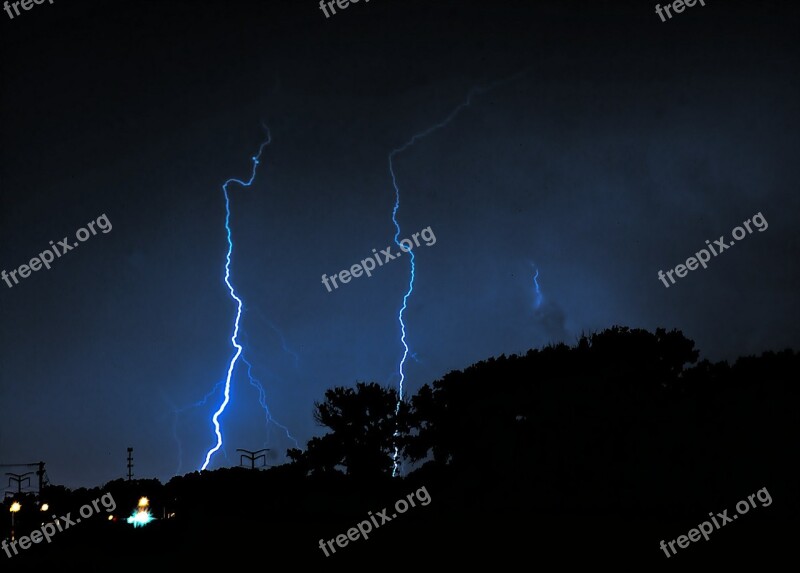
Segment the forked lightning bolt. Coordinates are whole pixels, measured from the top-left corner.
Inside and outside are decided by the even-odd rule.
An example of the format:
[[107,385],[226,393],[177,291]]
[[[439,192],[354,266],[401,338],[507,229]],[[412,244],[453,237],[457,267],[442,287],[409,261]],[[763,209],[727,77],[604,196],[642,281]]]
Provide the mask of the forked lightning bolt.
[[272,140],[268,129],[267,138],[260,146],[256,155],[252,157],[253,164],[250,178],[247,182],[236,179],[229,179],[222,186],[224,194],[226,210],[225,226],[227,233],[228,247],[225,266],[225,283],[229,290],[231,298],[236,302],[237,309],[231,341],[235,351],[228,368],[224,386],[224,399],[212,418],[216,440],[216,445],[207,452],[201,471],[207,468],[213,455],[222,447],[223,441],[219,420],[230,401],[231,379],[237,362],[243,351],[243,347],[238,343],[239,327],[242,314],[243,302],[236,292],[230,280],[231,276],[231,264],[233,248],[232,233],[230,225],[231,210],[228,186],[234,183],[242,187],[250,187],[253,183],[263,150]]

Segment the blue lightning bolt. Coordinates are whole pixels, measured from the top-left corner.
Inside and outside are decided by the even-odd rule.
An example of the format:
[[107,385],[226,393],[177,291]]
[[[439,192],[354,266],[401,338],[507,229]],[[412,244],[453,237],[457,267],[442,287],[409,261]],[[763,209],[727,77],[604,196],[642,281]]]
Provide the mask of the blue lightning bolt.
[[172,424],[173,437],[177,445],[178,451],[178,464],[176,472],[176,475],[180,475],[182,470],[183,462],[183,453],[182,442],[178,435],[178,422],[181,414],[186,411],[203,406],[215,395],[224,384],[224,380],[220,380],[214,387],[204,398],[196,402],[180,408],[175,408],[173,404],[173,426]]
[[230,295],[237,305],[237,310],[231,342],[235,349],[235,353],[230,361],[224,386],[224,400],[212,417],[212,421],[217,440],[216,445],[207,452],[201,471],[207,468],[213,455],[222,447],[223,441],[220,427],[219,418],[225,410],[230,400],[231,379],[236,364],[243,351],[243,347],[238,343],[239,325],[242,314],[243,302],[237,294],[230,280],[231,270],[231,263],[233,247],[230,219],[231,213],[228,187],[231,183],[235,183],[242,187],[250,187],[255,179],[257,167],[264,149],[271,141],[271,135],[267,127],[267,139],[260,146],[256,155],[252,157],[253,164],[250,178],[247,182],[236,179],[229,179],[222,186],[224,194],[226,209],[225,227],[227,232],[228,249],[226,257],[225,272],[225,283],[229,289]]
[[[389,154],[389,169],[395,194],[395,202],[392,214],[392,218],[396,231],[394,238],[395,244],[403,250],[399,237],[402,230],[396,216],[400,206],[400,192],[394,167],[394,159],[419,141],[451,123],[464,109],[470,106],[474,97],[492,90],[527,73],[527,68],[508,77],[496,81],[485,87],[473,87],[468,93],[464,101],[454,108],[446,118],[425,130],[414,135],[403,145],[392,150]],[[398,317],[401,331],[401,340],[404,350],[399,366],[399,392],[395,412],[396,419],[404,399],[405,363],[409,354],[409,347],[406,340],[407,335],[404,314],[407,308],[408,301],[413,292],[416,269],[414,252],[410,249],[410,275],[409,282]],[[397,421],[394,434],[395,442],[394,446],[392,474],[395,478],[400,470],[399,459],[399,450],[395,440],[399,435],[398,425]]]
[[[445,119],[423,131],[414,135],[406,143],[390,152],[389,157],[389,169],[395,194],[395,202],[392,214],[392,218],[396,231],[394,238],[395,244],[404,251],[400,241],[401,228],[397,218],[400,205],[400,192],[394,167],[394,161],[397,156],[412,146],[418,141],[451,123],[461,111],[470,106],[475,95],[490,90],[494,86],[487,88],[472,88],[464,101],[459,104]],[[404,318],[404,314],[407,309],[409,299],[413,292],[416,270],[414,250],[409,250],[410,260],[410,276],[408,285],[398,317],[401,333],[401,342],[404,350],[399,365],[399,392],[395,412],[396,418],[399,413],[401,405],[404,399],[405,364],[410,352],[407,342],[407,333]],[[392,476],[396,476],[400,470],[398,445],[394,444]],[[394,433],[395,441],[399,434],[396,421],[396,428]]]

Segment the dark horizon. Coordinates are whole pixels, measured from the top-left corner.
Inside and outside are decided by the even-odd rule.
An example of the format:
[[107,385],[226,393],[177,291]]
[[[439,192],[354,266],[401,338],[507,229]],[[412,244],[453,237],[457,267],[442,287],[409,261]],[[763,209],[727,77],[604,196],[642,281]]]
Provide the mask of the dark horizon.
[[[793,548],[797,471],[792,450],[796,433],[800,353],[789,351],[742,359],[731,366],[700,361],[694,344],[678,331],[613,328],[582,338],[574,347],[561,344],[517,355],[482,361],[424,387],[396,410],[397,390],[372,384],[330,388],[315,406],[314,418],[327,432],[289,453],[293,463],[265,469],[260,452],[247,453],[252,467],[223,468],[175,477],[165,484],[145,479],[118,479],[91,490],[47,486],[40,496],[17,496],[13,522],[0,521],[0,550],[18,566],[38,571],[51,564],[78,561],[92,570],[141,567],[140,558],[155,557],[163,567],[207,566],[216,546],[236,549],[224,552],[229,563],[250,563],[254,553],[290,555],[294,565],[360,564],[392,555],[409,563],[447,564],[523,562],[573,565],[602,562],[653,570],[667,560],[696,564],[774,565],[787,559]],[[390,458],[397,445],[405,468],[396,478]],[[69,535],[41,516],[44,505]],[[476,412],[480,413],[481,431],[474,432]]]

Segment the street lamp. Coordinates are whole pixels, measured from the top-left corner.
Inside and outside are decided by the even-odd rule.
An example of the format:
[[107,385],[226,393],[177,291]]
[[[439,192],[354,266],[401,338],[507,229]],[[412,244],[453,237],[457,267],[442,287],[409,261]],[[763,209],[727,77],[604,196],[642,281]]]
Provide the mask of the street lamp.
[[11,517],[11,540],[14,541],[15,537],[15,514],[21,510],[21,503],[14,501],[10,507]]

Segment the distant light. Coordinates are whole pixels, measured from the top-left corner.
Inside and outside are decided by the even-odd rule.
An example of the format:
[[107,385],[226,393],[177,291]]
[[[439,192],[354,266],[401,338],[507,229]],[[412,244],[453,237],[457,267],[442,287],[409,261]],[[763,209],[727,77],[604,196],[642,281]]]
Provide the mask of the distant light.
[[21,504],[18,502],[13,502],[10,508],[10,512],[15,513],[20,511],[21,509]]
[[135,527],[142,527],[150,523],[153,519],[152,515],[150,514],[149,510],[140,510],[133,513],[131,517],[127,518],[127,523],[131,524]]
[[138,503],[138,507],[148,507],[149,505],[149,499],[146,497],[141,497]]
[[49,510],[49,504],[45,503],[41,505],[40,510],[44,512]]
[[113,515],[109,515],[108,518],[109,521],[113,521],[114,520],[114,516]]

